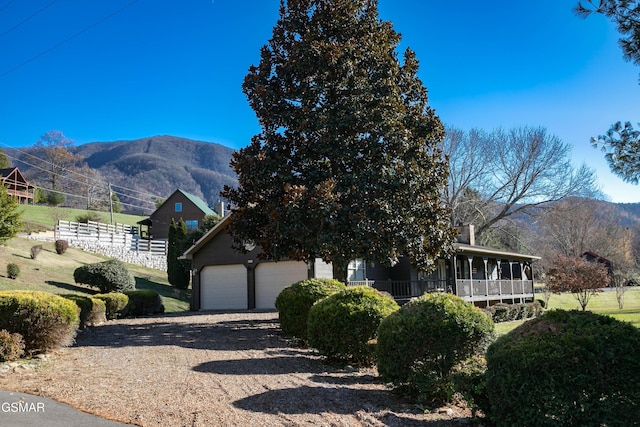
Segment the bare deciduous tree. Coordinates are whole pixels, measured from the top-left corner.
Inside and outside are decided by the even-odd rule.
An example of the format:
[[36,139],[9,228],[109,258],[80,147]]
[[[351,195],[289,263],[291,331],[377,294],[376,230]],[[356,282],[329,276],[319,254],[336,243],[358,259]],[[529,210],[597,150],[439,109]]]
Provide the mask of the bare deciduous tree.
[[574,168],[570,158],[571,147],[555,136],[548,133],[545,128],[521,127],[508,130],[498,129],[488,133],[478,130],[466,132],[450,127],[443,143],[443,152],[450,157],[450,177],[444,199],[453,212],[451,217],[454,224],[461,222],[475,222],[478,237],[501,221],[519,212],[527,212],[546,207],[549,203],[573,196],[593,194],[595,187],[595,172],[585,166]]

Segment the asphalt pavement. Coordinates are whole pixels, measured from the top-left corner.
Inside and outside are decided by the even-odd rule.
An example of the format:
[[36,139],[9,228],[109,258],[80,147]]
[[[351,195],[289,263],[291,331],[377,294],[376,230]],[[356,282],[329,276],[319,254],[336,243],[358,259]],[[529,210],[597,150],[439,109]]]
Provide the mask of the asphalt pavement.
[[88,414],[70,406],[50,399],[17,392],[0,391],[0,426],[13,427],[115,427],[130,426],[130,424],[119,423]]

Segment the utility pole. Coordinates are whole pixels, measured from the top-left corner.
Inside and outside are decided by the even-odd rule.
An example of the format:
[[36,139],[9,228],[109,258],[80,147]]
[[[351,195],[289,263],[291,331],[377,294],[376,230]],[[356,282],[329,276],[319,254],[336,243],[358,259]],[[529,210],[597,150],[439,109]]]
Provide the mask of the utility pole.
[[113,226],[114,221],[113,220],[113,197],[110,183],[108,183],[109,204],[110,210],[110,222]]

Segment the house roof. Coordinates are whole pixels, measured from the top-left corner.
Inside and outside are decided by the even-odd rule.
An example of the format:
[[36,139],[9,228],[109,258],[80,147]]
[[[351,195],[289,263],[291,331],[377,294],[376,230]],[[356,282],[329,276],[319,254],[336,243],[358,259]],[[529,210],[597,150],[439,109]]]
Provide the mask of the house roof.
[[182,190],[179,189],[175,191],[182,193],[185,197],[186,197],[206,215],[212,215],[216,213],[209,207],[205,201],[194,195]]
[[208,231],[197,241],[189,248],[188,248],[180,258],[183,259],[192,259],[194,253],[196,252],[212,239],[226,228],[229,221],[231,215],[227,215],[220,220],[215,226]]
[[[501,257],[513,259],[519,259],[529,261],[533,261],[541,259],[541,257],[505,251],[482,246],[471,245],[459,243],[454,243],[454,247],[458,253],[468,253],[480,255],[488,255],[497,257]],[[231,215],[227,215],[188,249],[185,252],[180,258],[191,259],[194,253],[196,252],[227,227]]]
[[460,243],[454,243],[454,246],[457,252],[469,253],[479,255],[488,255],[496,257],[502,257],[506,258],[527,260],[529,261],[540,260],[541,257],[530,255],[506,251],[483,246],[472,245]]
[[583,257],[587,255],[603,263],[613,265],[613,262],[610,260],[591,251],[584,251],[586,252],[582,253],[581,257]]
[[9,168],[1,168],[0,171],[0,179],[1,177],[3,182],[4,181],[11,175],[15,172],[17,179],[22,180],[18,182],[22,182],[25,184],[30,188],[35,188],[34,186],[28,183],[21,172],[18,167],[11,167]]

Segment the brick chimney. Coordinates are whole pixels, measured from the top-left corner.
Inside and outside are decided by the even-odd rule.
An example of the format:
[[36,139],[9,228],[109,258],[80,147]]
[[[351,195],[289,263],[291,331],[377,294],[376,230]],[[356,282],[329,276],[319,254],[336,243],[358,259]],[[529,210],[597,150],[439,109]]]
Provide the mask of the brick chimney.
[[471,223],[467,225],[460,225],[455,227],[458,231],[459,235],[457,239],[458,243],[468,244],[471,245],[475,245],[475,227]]

